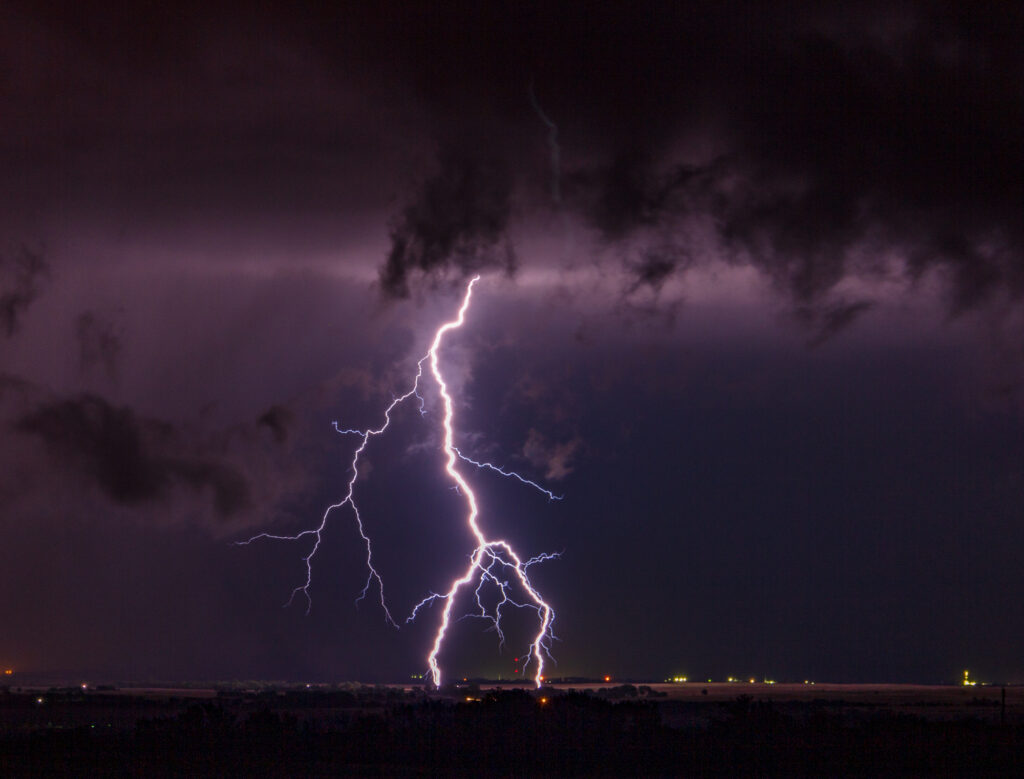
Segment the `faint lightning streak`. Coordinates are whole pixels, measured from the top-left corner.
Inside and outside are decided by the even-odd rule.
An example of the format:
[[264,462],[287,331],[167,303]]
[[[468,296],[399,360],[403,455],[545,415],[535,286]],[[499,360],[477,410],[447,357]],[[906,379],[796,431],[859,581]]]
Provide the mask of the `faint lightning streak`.
[[558,138],[558,125],[548,117],[541,107],[536,97],[532,81],[529,87],[529,97],[532,106],[542,121],[548,129],[548,142],[551,153],[552,179],[552,197],[556,204],[561,204],[560,183],[560,148]]
[[[467,502],[468,512],[466,522],[477,541],[477,546],[471,556],[469,565],[463,575],[453,581],[447,593],[439,596],[435,594],[416,606],[414,613],[427,601],[443,599],[445,603],[441,621],[430,653],[427,658],[434,685],[440,687],[441,671],[437,659],[449,627],[456,596],[461,588],[473,580],[479,570],[481,576],[488,575],[490,567],[482,564],[483,556],[490,555],[493,563],[498,560],[514,570],[516,577],[533,602],[540,618],[541,626],[530,647],[530,656],[537,660],[535,683],[540,688],[544,662],[544,655],[548,650],[547,640],[553,638],[551,628],[555,615],[553,610],[532,585],[526,573],[526,566],[505,539],[488,540],[480,528],[477,519],[479,511],[475,494],[456,466],[459,459],[454,442],[454,404],[439,365],[438,353],[445,334],[462,326],[471,300],[473,289],[480,277],[476,276],[468,284],[463,302],[456,319],[439,327],[428,353],[430,368],[442,399],[444,411],[443,423],[444,437],[443,449],[446,455],[446,471],[459,488]],[[500,622],[500,613],[495,613],[494,622]],[[497,554],[500,548],[507,556]]]

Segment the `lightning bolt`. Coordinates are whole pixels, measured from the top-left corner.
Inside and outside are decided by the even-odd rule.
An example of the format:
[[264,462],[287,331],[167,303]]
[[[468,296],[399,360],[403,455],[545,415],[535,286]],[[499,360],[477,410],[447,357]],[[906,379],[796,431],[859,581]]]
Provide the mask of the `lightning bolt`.
[[[438,659],[453,618],[453,610],[460,591],[477,581],[473,596],[475,609],[460,618],[479,618],[489,621],[502,647],[506,639],[501,626],[503,610],[509,607],[534,610],[538,618],[538,630],[531,643],[526,666],[536,660],[534,683],[541,686],[545,656],[550,657],[550,645],[555,638],[552,628],[556,613],[531,583],[527,572],[532,565],[559,557],[557,553],[542,554],[524,561],[506,540],[487,538],[478,522],[479,510],[476,495],[458,468],[459,462],[515,479],[547,496],[549,500],[562,500],[560,496],[515,472],[465,456],[454,444],[454,403],[439,365],[439,353],[446,333],[462,327],[471,301],[473,289],[481,276],[475,276],[468,284],[457,318],[438,327],[428,352],[417,362],[417,370],[409,390],[393,399],[385,410],[383,425],[365,430],[344,428],[334,421],[333,428],[340,434],[357,436],[361,439],[351,459],[346,493],[342,499],[326,508],[317,527],[291,535],[260,533],[236,544],[247,545],[260,540],[293,541],[314,537],[312,549],[303,559],[306,570],[306,580],[293,590],[286,606],[290,606],[299,592],[306,598],[308,615],[312,604],[310,593],[314,558],[321,546],[322,536],[331,513],[347,505],[351,508],[366,549],[367,580],[355,602],[363,600],[375,583],[386,621],[398,628],[385,600],[383,579],[373,563],[372,545],[355,498],[355,486],[359,476],[360,459],[372,439],[388,430],[394,409],[412,397],[418,398],[421,417],[426,415],[425,400],[419,392],[426,362],[438,388],[444,411],[442,422],[445,469],[457,494],[466,501],[466,523],[476,542],[467,567],[451,584],[445,593],[432,593],[415,605],[406,622],[414,621],[423,607],[444,601],[442,618],[427,660],[433,684],[439,688],[442,676]],[[500,598],[490,609],[485,603],[482,593],[488,585],[496,588]],[[525,598],[515,599],[516,583],[525,594]]]
[[[454,580],[445,595],[432,594],[414,609],[413,616],[426,601],[444,600],[445,604],[441,622],[427,660],[435,686],[441,686],[441,673],[438,658],[451,622],[452,612],[459,591],[479,576],[481,580],[476,592],[476,601],[484,617],[491,619],[500,637],[501,606],[508,601],[508,583],[497,578],[493,572],[495,565],[512,569],[512,573],[529,596],[530,603],[512,605],[534,608],[538,614],[540,627],[531,644],[529,656],[536,660],[535,684],[540,687],[545,655],[549,653],[551,641],[554,637],[551,629],[555,615],[550,605],[546,603],[530,582],[527,572],[530,561],[524,563],[508,542],[502,539],[488,539],[478,524],[479,509],[475,494],[457,467],[460,458],[454,443],[454,404],[439,366],[438,354],[445,334],[462,326],[471,300],[473,289],[480,277],[476,276],[469,282],[463,302],[454,321],[446,323],[438,329],[428,353],[430,369],[438,386],[444,409],[443,427],[444,433],[443,448],[446,458],[446,471],[458,487],[466,502],[468,512],[466,522],[478,543],[462,576]],[[498,584],[503,600],[490,612],[481,605],[479,592],[485,581],[492,581]]]
[[556,123],[550,119],[540,106],[535,94],[533,83],[531,82],[529,88],[529,96],[531,104],[541,120],[548,129],[548,143],[551,155],[552,177],[552,197],[556,204],[561,204],[560,181],[560,147],[558,137],[558,128]]

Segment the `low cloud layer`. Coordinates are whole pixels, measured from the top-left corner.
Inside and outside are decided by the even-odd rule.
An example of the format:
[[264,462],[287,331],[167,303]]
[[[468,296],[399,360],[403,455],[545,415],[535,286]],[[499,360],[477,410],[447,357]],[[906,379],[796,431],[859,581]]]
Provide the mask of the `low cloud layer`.
[[27,247],[23,246],[8,254],[0,254],[0,328],[8,338],[14,336],[21,327],[23,317],[28,309],[40,294],[50,275],[50,266],[41,253]]
[[42,406],[17,420],[14,431],[39,437],[58,461],[87,477],[111,500],[128,506],[166,500],[172,488],[181,486],[201,492],[209,491],[212,504],[221,516],[230,516],[252,505],[249,486],[241,473],[221,463],[172,453],[182,445],[173,427],[150,420],[139,419],[130,409],[113,407],[101,398],[87,395]]
[[[142,415],[130,407],[114,404],[98,395],[85,393],[67,397],[55,397],[27,381],[3,376],[0,398],[6,432],[0,456],[21,474],[15,483],[5,477],[2,490],[12,502],[46,500],[45,492],[56,480],[73,493],[91,494],[114,505],[134,510],[140,518],[182,516],[216,531],[217,526],[236,528],[272,519],[281,501],[304,481],[296,469],[296,453],[286,447],[295,419],[284,406],[274,406],[252,423],[219,430],[202,430]],[[40,461],[33,453],[33,443],[41,445],[44,458]]]

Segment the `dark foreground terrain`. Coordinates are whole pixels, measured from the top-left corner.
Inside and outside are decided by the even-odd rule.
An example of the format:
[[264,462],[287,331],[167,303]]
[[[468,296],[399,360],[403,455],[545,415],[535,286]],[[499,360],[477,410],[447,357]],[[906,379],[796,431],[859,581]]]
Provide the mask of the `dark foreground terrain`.
[[874,695],[832,692],[799,696],[776,689],[765,695],[739,688],[678,696],[655,687],[624,685],[585,690],[453,689],[442,695],[392,687],[347,687],[253,690],[97,690],[67,689],[0,691],[0,777],[71,775],[162,776],[191,775],[325,776],[329,775],[644,776],[1017,776],[1024,774],[1024,728],[1015,687],[1005,708],[997,688],[951,697],[919,692],[902,700],[895,691]]

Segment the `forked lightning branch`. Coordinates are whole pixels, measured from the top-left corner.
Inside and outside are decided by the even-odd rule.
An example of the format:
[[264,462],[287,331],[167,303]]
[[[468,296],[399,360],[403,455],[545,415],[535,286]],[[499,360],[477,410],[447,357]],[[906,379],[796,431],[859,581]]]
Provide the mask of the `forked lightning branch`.
[[[503,613],[512,608],[533,610],[537,618],[537,630],[530,645],[525,668],[532,664],[534,682],[539,688],[543,675],[545,657],[550,657],[555,612],[529,580],[528,569],[536,563],[555,558],[558,554],[542,554],[524,560],[506,539],[491,537],[481,526],[479,501],[459,467],[463,464],[515,479],[538,490],[552,500],[560,500],[559,496],[517,473],[464,456],[455,443],[454,402],[440,366],[440,352],[446,335],[464,324],[474,287],[481,278],[477,275],[468,284],[456,318],[438,327],[428,352],[418,362],[411,388],[387,405],[380,428],[361,430],[343,428],[335,423],[337,432],[360,438],[350,464],[346,492],[342,499],[326,508],[317,527],[291,535],[259,534],[238,544],[245,545],[263,539],[295,541],[306,538],[314,542],[305,558],[306,580],[294,589],[288,603],[301,593],[310,609],[313,561],[320,547],[323,532],[332,513],[346,506],[350,507],[366,549],[367,580],[357,600],[365,598],[371,589],[376,589],[386,621],[398,628],[385,599],[384,581],[374,562],[372,544],[355,498],[361,458],[373,438],[384,433],[391,423],[391,413],[398,406],[414,396],[422,402],[420,387],[426,363],[436,384],[443,411],[441,422],[442,444],[445,471],[465,503],[465,522],[477,543],[463,572],[453,579],[445,592],[430,594],[414,607],[406,622],[416,619],[427,606],[442,605],[442,615],[427,661],[433,684],[440,687],[442,679],[440,656],[460,599],[469,601],[471,610],[463,615],[481,618],[490,622],[502,645],[505,639],[502,627]],[[489,588],[497,597],[486,597]]]

